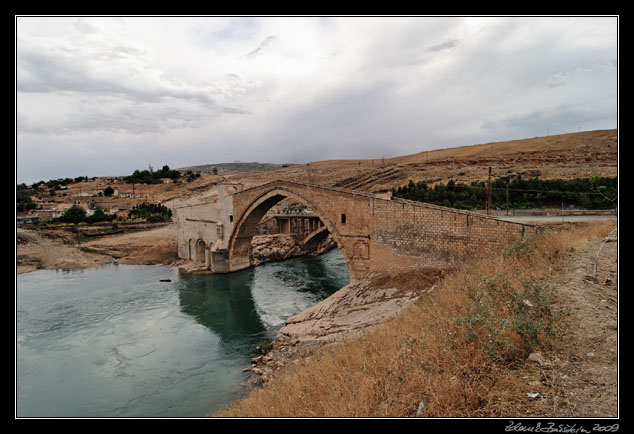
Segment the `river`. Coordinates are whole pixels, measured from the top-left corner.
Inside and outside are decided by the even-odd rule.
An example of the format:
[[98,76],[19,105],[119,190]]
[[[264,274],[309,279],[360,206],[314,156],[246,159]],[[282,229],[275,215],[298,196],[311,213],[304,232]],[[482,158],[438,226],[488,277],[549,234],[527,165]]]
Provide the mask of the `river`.
[[80,270],[41,270],[16,276],[16,417],[202,417],[219,408],[248,390],[247,374],[241,371],[249,365],[255,345],[273,338],[286,319],[325,298],[349,282],[348,270],[341,252],[335,249],[321,256],[299,258],[224,275],[194,275],[180,273],[177,268],[165,266],[108,265]]

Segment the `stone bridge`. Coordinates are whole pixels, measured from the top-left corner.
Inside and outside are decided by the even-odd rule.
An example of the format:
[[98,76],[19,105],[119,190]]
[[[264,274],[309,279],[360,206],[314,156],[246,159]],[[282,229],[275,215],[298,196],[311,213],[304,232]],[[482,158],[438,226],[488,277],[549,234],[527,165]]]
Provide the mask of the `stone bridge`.
[[245,190],[241,184],[219,184],[200,196],[174,206],[178,227],[178,253],[180,258],[195,261],[213,272],[224,273],[245,269],[251,265],[250,255],[252,238],[255,234],[257,225],[270,208],[282,201],[297,202],[308,206],[324,225],[315,229],[304,241],[331,233],[343,255],[353,280],[372,272],[398,272],[422,268],[441,268],[455,266],[472,257],[478,257],[499,247],[515,241],[536,230],[533,226],[503,221],[482,214],[448,208],[391,197],[390,193],[374,194],[279,180]]

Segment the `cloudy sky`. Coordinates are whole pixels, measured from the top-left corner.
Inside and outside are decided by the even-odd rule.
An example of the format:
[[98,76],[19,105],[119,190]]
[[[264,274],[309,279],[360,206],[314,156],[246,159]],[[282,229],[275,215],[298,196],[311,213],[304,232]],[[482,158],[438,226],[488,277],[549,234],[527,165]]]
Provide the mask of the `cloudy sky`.
[[16,21],[16,181],[30,183],[62,177],[127,175],[136,169],[159,168],[166,164],[172,168],[211,163],[243,161],[298,163],[329,159],[393,157],[432,149],[587,130],[617,128],[618,36],[617,17],[39,17],[17,16]]

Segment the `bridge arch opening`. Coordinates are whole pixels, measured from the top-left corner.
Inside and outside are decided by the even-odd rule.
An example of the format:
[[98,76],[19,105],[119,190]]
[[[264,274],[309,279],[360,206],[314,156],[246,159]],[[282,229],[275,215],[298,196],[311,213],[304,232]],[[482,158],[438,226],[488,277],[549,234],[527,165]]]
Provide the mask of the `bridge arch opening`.
[[299,203],[310,208],[321,223],[309,225],[304,237],[300,243],[310,248],[314,247],[330,233],[342,254],[350,271],[350,263],[343,250],[338,230],[331,220],[320,209],[314,202],[301,196],[294,192],[277,187],[264,193],[254,200],[240,216],[236,218],[229,245],[229,264],[232,271],[246,268],[251,265],[251,245],[253,236],[256,235],[258,224],[268,212],[273,207],[284,200]]
[[308,233],[305,236],[301,242],[301,245],[307,250],[311,251],[330,234],[327,227],[323,224],[314,228]]

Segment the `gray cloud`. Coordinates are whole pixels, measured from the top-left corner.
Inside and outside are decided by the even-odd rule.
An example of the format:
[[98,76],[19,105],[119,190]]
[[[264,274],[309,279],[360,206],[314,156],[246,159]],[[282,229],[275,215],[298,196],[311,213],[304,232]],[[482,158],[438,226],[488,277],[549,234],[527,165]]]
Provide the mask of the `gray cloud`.
[[[171,167],[237,160],[299,163],[334,158],[378,158],[418,152],[428,149],[538,136],[547,133],[617,127],[617,22],[609,18],[503,18],[473,19],[428,17],[280,18],[143,18],[65,19],[53,17],[18,21],[16,41],[17,141],[18,175],[27,182],[41,179],[40,173],[63,173],[74,165],[83,174],[118,172],[124,159],[131,169],[164,164]],[[94,160],[106,148],[114,157]]]
[[264,39],[256,49],[246,54],[246,58],[249,59],[255,58],[257,56],[264,50],[276,43],[277,39],[278,38],[274,35],[270,35]]
[[210,121],[219,119],[223,114],[247,114],[247,112],[227,107],[206,105],[181,107],[182,103],[176,100],[167,98],[160,103],[152,102],[142,102],[117,99],[110,97],[100,97],[79,102],[75,111],[71,113],[62,120],[55,122],[39,122],[29,118],[22,113],[18,113],[17,124],[17,132],[56,135],[95,133],[128,133],[132,134],[157,133],[163,133],[167,131],[188,128],[197,128]]
[[451,49],[457,46],[458,45],[458,41],[457,39],[453,39],[437,45],[435,45],[430,47],[425,50],[428,52],[434,52],[446,50]]
[[[17,63],[17,91],[37,93],[68,92],[97,95],[118,95],[134,100],[150,102],[169,97],[191,100],[206,104],[214,105],[215,101],[210,94],[219,90],[212,87],[196,87],[170,81],[158,71],[153,70],[142,63],[137,56],[138,50],[128,47],[116,46],[102,56],[97,66],[92,68],[88,65],[95,60],[87,54],[75,53],[65,53],[60,49],[46,50],[37,50],[33,47],[25,47],[18,50]],[[112,69],[111,62],[116,59],[128,59],[133,61],[120,63],[120,69],[112,73],[98,69],[99,65]]]
[[[66,44],[39,44],[18,38],[17,69],[18,113],[17,130],[22,133],[45,134],[76,134],[88,132],[141,134],[146,133],[160,133],[172,129],[194,128],[223,115],[248,114],[248,109],[216,103],[218,99],[236,92],[240,93],[246,87],[238,76],[229,77],[220,83],[198,86],[168,79],[163,73],[150,66],[144,56],[149,56],[146,50],[116,43],[102,47],[96,46],[85,47]],[[35,117],[22,112],[21,94],[57,95],[63,99],[76,102],[67,104],[71,108],[66,117],[60,120],[57,115],[62,107],[51,107],[55,122],[48,117]],[[93,33],[98,29],[82,20],[75,24],[85,33]]]
[[599,103],[588,105],[578,105],[562,104],[550,107],[544,107],[539,110],[522,113],[513,113],[502,117],[496,120],[488,118],[481,123],[480,128],[496,136],[501,136],[508,139],[541,136],[574,132],[580,129],[589,130],[606,128],[606,120],[616,119],[616,108],[610,104]]
[[[229,80],[207,79],[195,82],[169,72],[157,56],[162,54],[166,47],[160,45],[152,47],[146,42],[128,38],[125,34],[103,29],[106,24],[116,24],[115,29],[121,31],[125,29],[125,24],[116,19],[112,21],[105,19],[96,26],[84,19],[73,20],[71,27],[78,31],[63,37],[47,37],[35,36],[19,31],[17,38],[16,68],[17,91],[36,93],[71,92],[95,95],[115,95],[138,101],[159,101],[165,98],[177,98],[212,105],[226,105],[221,102],[234,94],[243,92],[248,85],[235,76]],[[178,57],[174,56],[167,61],[177,65]],[[186,59],[190,62],[195,59]]]

